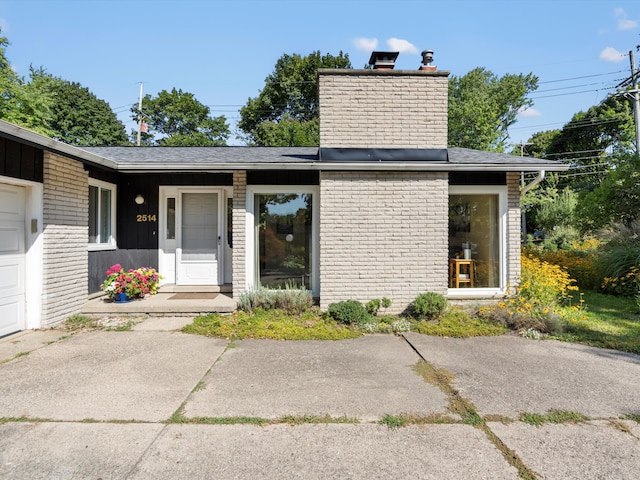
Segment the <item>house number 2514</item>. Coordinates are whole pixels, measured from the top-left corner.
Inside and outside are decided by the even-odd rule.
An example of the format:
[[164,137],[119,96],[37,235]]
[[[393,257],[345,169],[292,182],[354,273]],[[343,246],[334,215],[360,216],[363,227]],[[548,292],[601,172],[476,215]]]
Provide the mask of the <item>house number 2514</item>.
[[140,214],[136,216],[137,220],[137,222],[156,222],[158,217],[154,214]]

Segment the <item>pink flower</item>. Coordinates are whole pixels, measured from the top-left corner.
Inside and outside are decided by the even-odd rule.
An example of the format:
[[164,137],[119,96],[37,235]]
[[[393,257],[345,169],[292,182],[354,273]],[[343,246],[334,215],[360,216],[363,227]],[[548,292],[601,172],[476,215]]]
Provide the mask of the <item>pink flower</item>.
[[117,274],[118,273],[122,270],[122,266],[120,264],[116,264],[112,266],[107,270],[106,275],[109,276],[113,274]]

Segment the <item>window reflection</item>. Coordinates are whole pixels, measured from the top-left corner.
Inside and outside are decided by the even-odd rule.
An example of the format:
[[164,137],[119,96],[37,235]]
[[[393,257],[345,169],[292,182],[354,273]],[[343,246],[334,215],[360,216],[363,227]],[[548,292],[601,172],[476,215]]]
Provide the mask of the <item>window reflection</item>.
[[312,220],[312,195],[304,193],[295,193],[291,194],[256,194],[255,199],[256,260],[257,264],[258,281],[261,286],[269,288],[282,288],[287,285],[302,286],[311,290],[311,264]]

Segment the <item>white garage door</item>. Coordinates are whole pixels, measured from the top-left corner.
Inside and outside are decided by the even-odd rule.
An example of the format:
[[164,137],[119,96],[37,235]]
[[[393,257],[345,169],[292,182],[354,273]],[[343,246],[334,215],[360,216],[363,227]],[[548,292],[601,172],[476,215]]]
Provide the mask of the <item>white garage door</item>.
[[25,326],[25,193],[24,188],[0,184],[0,336],[22,330]]

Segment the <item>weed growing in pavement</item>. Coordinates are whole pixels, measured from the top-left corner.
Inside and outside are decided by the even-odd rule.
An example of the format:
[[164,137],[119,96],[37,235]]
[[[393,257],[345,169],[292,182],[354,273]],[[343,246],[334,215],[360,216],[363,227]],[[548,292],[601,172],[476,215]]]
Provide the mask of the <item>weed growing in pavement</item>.
[[591,419],[581,413],[561,410],[549,410],[548,414],[522,413],[519,418],[521,422],[538,427],[548,423],[559,424],[572,424],[585,423]]
[[627,420],[635,421],[636,423],[640,423],[640,414],[628,414],[621,417],[622,419]]
[[7,359],[5,359],[1,362],[0,363],[5,364],[3,363],[8,363],[18,358],[29,355],[31,353],[29,352],[19,352],[12,357]]
[[291,415],[280,417],[275,423],[283,423],[291,425],[314,424],[359,424],[360,422],[358,419],[345,416],[339,417],[333,417],[329,415],[318,416],[314,415],[304,415],[298,416]]
[[395,415],[385,415],[379,420],[378,425],[386,425],[388,428],[393,429],[403,427],[407,425],[406,417]]

